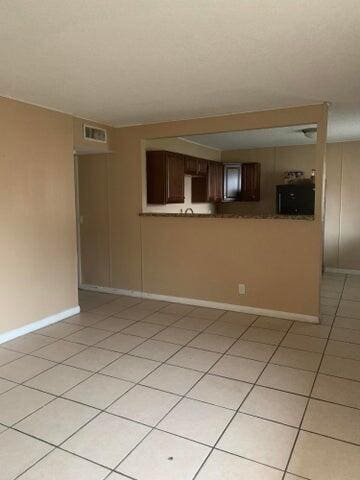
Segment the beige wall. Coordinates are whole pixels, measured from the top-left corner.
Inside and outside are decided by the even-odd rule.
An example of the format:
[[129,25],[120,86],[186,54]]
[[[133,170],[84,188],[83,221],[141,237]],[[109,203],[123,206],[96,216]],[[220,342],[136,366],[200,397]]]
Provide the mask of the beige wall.
[[[326,166],[326,193],[325,238],[324,261],[325,267],[360,270],[360,142],[327,143]],[[275,212],[275,186],[282,182],[282,173],[287,170],[296,169],[304,170],[308,177],[314,165],[315,159],[315,146],[310,144],[305,146],[294,146],[259,149],[222,151],[222,161],[227,162],[245,161],[261,163],[261,202],[231,202],[223,205],[217,210],[228,213],[233,212],[246,214],[271,213]]]
[[347,143],[332,144],[328,145],[327,156],[326,214],[325,225],[325,265],[332,268],[351,269],[360,270],[360,146],[360,142],[345,142]]
[[8,99],[0,98],[0,129],[1,133],[0,176],[0,234],[1,267],[0,269],[1,301],[0,334],[78,305],[77,282],[73,146],[73,120],[69,116]]
[[142,206],[143,212],[174,213],[184,212],[188,208],[192,208],[195,213],[213,213],[215,210],[215,205],[210,203],[192,203],[191,198],[191,176],[185,176],[185,181],[184,190],[185,198],[184,203],[178,204],[156,205],[147,205],[146,196],[146,150],[166,150],[189,155],[210,160],[220,161],[221,151],[200,145],[178,138],[163,138],[165,139],[144,140],[142,150]]
[[[93,249],[104,249],[101,259],[95,263],[90,255],[85,271],[89,281],[107,283],[112,287],[245,305],[317,316],[319,305],[319,281],[321,266],[321,215],[318,197],[315,222],[299,222],[288,220],[236,220],[139,217],[142,206],[142,141],[156,138],[215,132],[320,122],[317,153],[317,170],[321,178],[326,111],[324,106],[308,107],[210,118],[118,129],[113,138],[114,154],[106,157],[106,166],[94,155],[85,168],[85,188],[90,188],[102,202],[99,209],[83,190],[85,206],[96,213],[97,222],[103,221],[100,235],[94,235]],[[77,305],[77,278],[73,147],[74,141],[73,119],[69,116],[6,99],[0,99],[1,157],[1,253],[2,312],[0,332],[8,331]],[[236,294],[239,281],[247,284],[247,294],[241,297]],[[321,196],[321,188],[317,188],[317,196]],[[107,209],[108,221],[103,218]]]
[[110,285],[109,213],[108,192],[108,164],[111,154],[96,154],[92,155],[85,155],[79,156],[77,160],[78,172],[79,219],[80,219],[81,283],[106,286]]
[[271,214],[276,213],[276,185],[284,183],[283,178],[284,171],[295,170],[300,170],[304,171],[306,177],[310,177],[311,171],[315,166],[316,156],[316,145],[298,145],[300,146],[279,147],[222,151],[221,160],[226,163],[239,162],[256,162],[261,164],[260,189],[260,202],[233,202],[223,203],[218,206],[218,212],[225,213],[254,214]]
[[[317,258],[319,237],[313,222],[284,220],[234,219],[208,218],[198,219],[142,217],[143,251],[143,289],[147,292],[222,302],[310,315],[318,315],[319,264]],[[240,296],[237,291],[239,282],[246,284],[246,295]]]
[[[115,288],[139,290],[175,296],[197,298],[317,316],[319,308],[319,284],[322,254],[321,195],[322,164],[326,131],[326,106],[310,107],[208,118],[125,128],[116,130],[115,153],[109,161],[109,177],[108,181],[110,218],[111,286]],[[317,182],[316,220],[312,222],[286,220],[214,219],[138,217],[142,207],[141,167],[142,163],[142,141],[155,138],[225,131],[304,124],[320,122],[316,155]],[[247,283],[247,294],[243,296],[236,295],[238,282]]]

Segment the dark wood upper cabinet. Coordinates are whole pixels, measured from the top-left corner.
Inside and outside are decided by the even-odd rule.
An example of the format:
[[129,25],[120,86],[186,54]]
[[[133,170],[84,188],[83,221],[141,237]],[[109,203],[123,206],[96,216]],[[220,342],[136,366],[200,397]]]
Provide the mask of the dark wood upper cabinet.
[[198,162],[197,158],[190,156],[186,155],[185,157],[184,155],[185,169],[185,174],[190,175],[197,175],[198,167]]
[[223,164],[218,162],[216,162],[217,172],[216,191],[216,200],[217,202],[221,202],[223,198]]
[[197,174],[202,176],[206,176],[208,172],[208,161],[203,159],[198,159],[197,166]]
[[223,197],[223,190],[222,186],[223,178],[223,166],[220,162],[210,161],[208,163],[208,202],[220,202]]
[[166,152],[167,176],[167,187],[166,191],[167,197],[167,203],[184,203],[184,161],[183,156],[175,153]]
[[243,163],[242,166],[241,178],[242,176],[241,185],[241,201],[260,201],[260,177],[261,167],[260,163]]
[[224,201],[260,201],[260,163],[236,163],[230,164],[224,164]]
[[165,151],[146,151],[146,158],[147,188],[147,203],[162,205],[170,203],[184,203],[184,182],[185,174],[192,175],[191,186],[192,202],[197,203],[210,202],[214,203],[223,201],[223,164],[216,161],[211,161],[173,152]]
[[146,167],[147,177],[147,204],[184,203],[184,159],[183,155],[166,151],[147,151],[146,155],[147,159]]
[[184,155],[185,169],[185,174],[194,176],[201,175],[199,176],[204,175],[203,176],[207,175],[208,166],[208,162],[207,160],[194,157],[188,155]]

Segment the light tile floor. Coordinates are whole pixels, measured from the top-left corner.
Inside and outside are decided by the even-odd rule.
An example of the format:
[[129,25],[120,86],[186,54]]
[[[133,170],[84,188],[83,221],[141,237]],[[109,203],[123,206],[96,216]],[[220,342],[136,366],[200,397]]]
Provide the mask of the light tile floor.
[[80,292],[81,314],[0,346],[0,480],[130,480],[356,480],[360,474],[360,277],[326,274],[323,279],[321,325],[314,325],[273,318],[84,291]]

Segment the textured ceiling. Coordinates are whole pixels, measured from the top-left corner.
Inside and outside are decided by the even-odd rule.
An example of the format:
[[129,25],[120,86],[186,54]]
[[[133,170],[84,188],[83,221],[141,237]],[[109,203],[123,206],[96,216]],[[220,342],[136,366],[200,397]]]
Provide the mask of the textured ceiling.
[[104,0],[0,0],[0,94],[113,125],[127,125],[316,103],[327,101],[332,102],[329,133],[330,141],[360,139],[360,0]]
[[294,126],[276,128],[262,129],[234,132],[226,132],[211,134],[185,136],[181,138],[191,142],[221,150],[231,150],[281,146],[300,145],[306,145],[315,144],[316,138],[312,139],[305,136],[301,130],[316,127],[316,125],[298,125]]

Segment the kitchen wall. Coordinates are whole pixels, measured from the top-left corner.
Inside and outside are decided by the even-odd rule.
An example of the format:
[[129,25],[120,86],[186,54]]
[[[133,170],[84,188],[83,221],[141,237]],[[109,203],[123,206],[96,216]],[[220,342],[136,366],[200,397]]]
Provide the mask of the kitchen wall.
[[[321,222],[320,201],[314,222],[278,220],[175,218],[141,217],[142,201],[142,141],[155,138],[238,130],[320,122],[317,168],[321,175],[325,129],[326,107],[320,105],[307,107],[199,119],[116,129],[112,142],[113,155],[107,155],[106,167],[94,157],[80,195],[90,186],[104,202],[96,215],[96,224],[108,213],[99,238],[94,243],[94,251],[101,251],[106,268],[95,262],[92,255],[87,255],[87,276],[89,280],[116,288],[207,300],[316,316],[319,308],[319,281],[321,266]],[[0,332],[6,332],[74,307],[78,304],[74,172],[74,122],[70,116],[11,100],[0,98],[1,153],[0,202],[1,226],[0,247],[2,254],[0,276],[2,286]],[[237,292],[237,282],[247,283],[247,294],[240,297]],[[321,197],[321,188],[317,188],[317,195]],[[91,210],[97,207],[92,200]]]
[[158,139],[144,140],[142,144],[142,211],[145,212],[168,213],[175,213],[184,212],[188,208],[192,208],[195,213],[213,213],[215,210],[215,205],[211,203],[192,203],[191,198],[191,176],[185,176],[185,181],[184,190],[185,198],[184,203],[178,204],[156,205],[148,205],[146,199],[146,150],[166,150],[189,155],[209,160],[220,161],[221,152],[215,149],[196,144],[180,138],[165,138],[163,139]]
[[[360,154],[360,142],[327,143],[326,166],[326,195],[324,253],[324,267],[356,270],[360,270]],[[276,209],[275,194],[277,184],[282,183],[282,173],[287,170],[303,170],[308,177],[314,165],[316,152],[316,145],[296,146],[243,150],[223,151],[221,157],[222,162],[261,162],[261,200],[257,202],[233,202],[222,204],[218,207],[218,212],[251,214],[264,213],[274,213]]]
[[[292,109],[243,114],[123,128],[116,130],[115,153],[109,161],[108,187],[109,191],[111,270],[111,286],[115,288],[145,291],[151,293],[201,299],[316,316],[319,310],[319,284],[322,254],[321,217],[321,180],[325,130],[326,106],[312,106]],[[142,207],[142,141],[162,137],[173,137],[196,134],[312,123],[320,122],[316,155],[318,177],[316,221],[233,219],[221,219],[138,217]],[[247,295],[238,296],[238,283],[247,283]]]
[[327,171],[325,233],[325,266],[333,268],[360,270],[360,188],[360,142],[347,142],[343,143],[329,144],[327,150]]
[[0,223],[1,233],[0,238],[1,266],[0,271],[1,297],[0,334],[15,329],[53,314],[78,306],[77,289],[76,233],[74,191],[73,132],[73,120],[70,116],[0,97],[0,120],[1,142],[0,167]]
[[[199,218],[142,217],[141,222],[142,235],[143,291],[186,298],[194,298],[314,316],[318,315],[319,275],[318,269],[319,237],[313,222],[288,220]],[[246,295],[240,296],[237,291],[239,282],[246,284]]]
[[316,145],[301,145],[297,146],[276,147],[252,149],[229,150],[221,152],[221,160],[225,163],[248,162],[256,162],[261,164],[260,189],[260,202],[231,202],[219,204],[216,210],[220,213],[259,214],[272,214],[276,213],[276,185],[284,183],[283,177],[284,171],[295,170],[299,170],[304,171],[306,177],[310,177],[312,168],[314,168],[316,159]]

